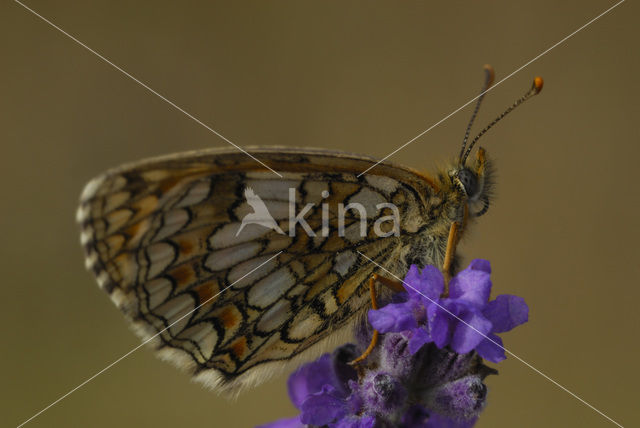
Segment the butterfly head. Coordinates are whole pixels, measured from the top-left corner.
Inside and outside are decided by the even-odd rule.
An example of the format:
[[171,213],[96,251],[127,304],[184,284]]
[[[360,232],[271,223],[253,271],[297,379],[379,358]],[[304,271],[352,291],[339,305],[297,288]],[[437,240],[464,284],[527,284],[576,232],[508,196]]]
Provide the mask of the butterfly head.
[[472,217],[478,217],[486,213],[489,207],[493,188],[493,171],[491,162],[486,157],[486,153],[483,148],[479,148],[475,161],[472,165],[460,164],[449,170],[448,174],[451,181],[451,184],[460,199],[466,202],[468,210],[468,214]]
[[450,169],[448,173],[452,186],[456,189],[456,193],[460,200],[466,201],[468,211],[465,212],[472,217],[479,217],[488,211],[492,187],[492,172],[491,163],[487,160],[484,148],[478,148],[475,163],[471,166],[468,158],[474,146],[481,137],[498,122],[517,107],[533,96],[538,94],[542,90],[543,84],[542,78],[536,76],[530,89],[476,135],[474,139],[468,144],[471,129],[484,96],[491,86],[494,80],[494,69],[490,66],[485,64],[485,79],[473,112],[467,127],[456,167]]

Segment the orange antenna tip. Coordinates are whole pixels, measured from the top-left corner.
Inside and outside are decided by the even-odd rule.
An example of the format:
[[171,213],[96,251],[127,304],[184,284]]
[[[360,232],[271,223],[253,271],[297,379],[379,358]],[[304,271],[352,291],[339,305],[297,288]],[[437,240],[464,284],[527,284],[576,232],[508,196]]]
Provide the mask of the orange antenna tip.
[[488,88],[493,84],[495,76],[495,72],[493,67],[488,64],[484,64],[483,68],[487,74],[487,78],[486,80],[487,84],[487,88]]
[[540,92],[542,90],[544,83],[543,78],[538,76],[534,78],[533,87],[535,88],[536,94]]
[[[544,82],[542,78],[538,76],[534,78],[533,84],[528,91],[488,125],[472,140],[468,147],[466,146],[470,128],[478,108],[479,102],[476,105],[476,109],[473,114],[471,122],[467,128],[467,132],[463,141],[463,145],[459,160],[459,165],[464,165],[472,149],[476,143],[484,134],[509,113],[533,96],[537,95],[542,90]],[[487,81],[493,77],[493,68],[489,66],[485,65],[485,70],[487,73]],[[478,99],[481,100],[486,90],[486,88]]]

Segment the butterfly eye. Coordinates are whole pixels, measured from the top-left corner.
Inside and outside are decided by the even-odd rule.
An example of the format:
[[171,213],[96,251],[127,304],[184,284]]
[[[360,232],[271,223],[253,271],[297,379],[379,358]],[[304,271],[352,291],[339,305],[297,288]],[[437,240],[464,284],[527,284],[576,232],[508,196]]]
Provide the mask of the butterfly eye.
[[465,168],[458,171],[457,177],[460,181],[464,188],[467,195],[470,199],[474,199],[475,196],[477,196],[478,188],[478,181],[476,176],[473,172],[466,168]]

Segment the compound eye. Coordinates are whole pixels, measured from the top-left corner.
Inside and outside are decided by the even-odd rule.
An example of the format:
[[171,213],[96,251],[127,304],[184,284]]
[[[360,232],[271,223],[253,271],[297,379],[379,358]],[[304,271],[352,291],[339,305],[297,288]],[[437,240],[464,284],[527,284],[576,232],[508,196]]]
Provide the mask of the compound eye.
[[470,170],[465,168],[458,172],[458,178],[463,185],[467,196],[471,198],[475,196],[478,190],[478,184],[476,175]]

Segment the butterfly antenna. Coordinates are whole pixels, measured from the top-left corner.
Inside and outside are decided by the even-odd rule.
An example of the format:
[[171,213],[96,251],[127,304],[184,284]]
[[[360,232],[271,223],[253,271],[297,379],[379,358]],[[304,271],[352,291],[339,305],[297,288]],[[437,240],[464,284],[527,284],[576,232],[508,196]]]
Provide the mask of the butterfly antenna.
[[464,164],[472,149],[478,140],[490,129],[498,122],[517,107],[533,96],[539,94],[543,87],[543,79],[540,77],[535,77],[531,89],[520,98],[517,100],[508,108],[481,131],[473,140],[462,157],[461,158],[461,164]]
[[492,84],[494,80],[495,73],[493,68],[491,65],[485,64],[483,68],[485,72],[485,80],[482,89],[475,105],[474,110],[467,126],[460,153],[459,159],[462,159],[472,126],[474,122],[478,112],[483,99],[487,91]]

